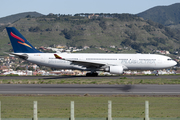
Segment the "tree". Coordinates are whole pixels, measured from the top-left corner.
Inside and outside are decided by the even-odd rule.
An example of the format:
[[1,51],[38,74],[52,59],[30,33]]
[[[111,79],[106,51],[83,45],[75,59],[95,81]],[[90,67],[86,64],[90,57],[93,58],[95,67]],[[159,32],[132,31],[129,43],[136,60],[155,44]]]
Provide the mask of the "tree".
[[31,18],[31,15],[27,15],[26,18]]
[[36,27],[30,27],[29,30],[31,32],[37,32],[41,30],[38,26]]
[[134,40],[134,42],[137,38],[136,34],[135,33],[130,35],[130,39]]
[[28,67],[28,70],[34,71],[34,68],[32,67]]
[[71,39],[72,37],[72,32],[71,32],[66,29],[65,29],[61,31],[65,36],[66,39]]
[[105,21],[100,21],[99,25],[104,31],[106,29],[106,25]]
[[120,45],[125,46],[131,46],[131,44],[132,44],[130,39],[126,39],[122,41]]
[[132,48],[137,50],[140,46],[138,43],[134,42],[131,46]]

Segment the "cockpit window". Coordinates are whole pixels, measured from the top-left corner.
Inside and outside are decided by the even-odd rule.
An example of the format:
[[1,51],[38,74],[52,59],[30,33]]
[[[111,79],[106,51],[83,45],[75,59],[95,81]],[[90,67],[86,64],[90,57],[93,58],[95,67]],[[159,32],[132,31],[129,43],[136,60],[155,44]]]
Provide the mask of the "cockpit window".
[[170,59],[166,59],[169,61],[173,60],[169,58]]

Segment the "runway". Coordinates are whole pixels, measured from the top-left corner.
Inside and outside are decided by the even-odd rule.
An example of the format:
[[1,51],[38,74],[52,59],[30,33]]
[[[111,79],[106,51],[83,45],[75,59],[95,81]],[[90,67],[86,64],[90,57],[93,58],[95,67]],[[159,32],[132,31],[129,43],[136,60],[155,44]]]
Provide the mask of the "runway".
[[115,95],[119,94],[126,95],[180,95],[180,85],[95,85],[85,85],[73,84],[75,85],[69,84],[0,84],[0,94],[78,94],[82,95],[87,94],[94,95],[98,94],[109,95]]

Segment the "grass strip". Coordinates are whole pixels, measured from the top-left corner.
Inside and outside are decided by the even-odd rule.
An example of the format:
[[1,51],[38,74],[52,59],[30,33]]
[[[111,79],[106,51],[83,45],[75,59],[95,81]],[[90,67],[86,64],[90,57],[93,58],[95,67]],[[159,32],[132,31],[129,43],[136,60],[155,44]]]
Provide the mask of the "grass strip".
[[113,84],[111,85],[116,84],[128,85],[139,84],[157,84],[161,85],[168,84],[180,84],[180,78],[174,79],[165,79],[161,78],[153,79],[130,79],[125,77],[121,77],[117,79],[95,79],[73,78],[75,79],[70,78],[62,79],[29,79],[21,80],[23,79],[17,80],[19,79],[11,79],[13,80],[6,79],[0,80],[0,84]]
[[74,101],[75,103],[75,117],[80,118],[86,117],[87,118],[91,118],[95,117],[99,118],[103,118],[107,117],[107,112],[108,100],[112,100],[112,117],[119,117],[140,118],[144,118],[145,114],[144,112],[145,106],[145,101],[148,100],[150,104],[150,117],[162,117],[180,117],[179,110],[180,112],[180,96],[136,96],[116,95],[108,96],[100,95],[96,96],[96,95],[92,96],[87,94],[85,95],[49,95],[39,95],[33,96],[35,95],[15,96],[7,96],[1,95],[0,98],[1,104],[2,118],[32,118],[33,116],[33,101],[38,101],[38,117],[41,118],[66,118],[70,117],[70,101]]

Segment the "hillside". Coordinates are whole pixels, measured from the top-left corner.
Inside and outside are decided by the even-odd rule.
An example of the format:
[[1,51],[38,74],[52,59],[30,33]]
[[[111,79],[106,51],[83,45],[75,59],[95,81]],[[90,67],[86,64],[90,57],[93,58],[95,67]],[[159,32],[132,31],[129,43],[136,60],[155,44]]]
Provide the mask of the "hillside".
[[[176,30],[176,32],[172,31],[168,28],[160,24],[149,21],[143,20],[135,15],[125,14],[98,14],[90,19],[86,17],[88,15],[76,14],[75,16],[63,15],[52,15],[44,16],[36,18],[23,18],[9,25],[9,26],[13,26],[17,28],[27,39],[34,46],[38,47],[43,46],[58,45],[75,46],[80,48],[84,46],[89,46],[92,48],[98,47],[107,48],[111,45],[117,46],[115,47],[120,49],[114,51],[118,52],[122,52],[122,49],[128,48],[129,52],[133,51],[145,53],[152,53],[156,50],[169,50],[170,52],[174,52],[174,50],[179,50],[179,44],[180,44],[178,35],[180,35]],[[8,51],[12,48],[8,37],[6,31],[4,27],[0,33],[0,54],[2,55],[4,51]]]
[[42,16],[42,14],[35,12],[23,12],[25,13],[21,13],[8,16],[1,18],[0,19],[0,26],[10,24],[22,18],[24,18],[29,15],[29,17],[38,17]]
[[140,13],[136,15],[145,19],[151,20],[155,22],[160,23],[166,26],[179,24],[180,22],[180,3],[178,3],[168,6],[160,6],[154,7],[141,13]]

